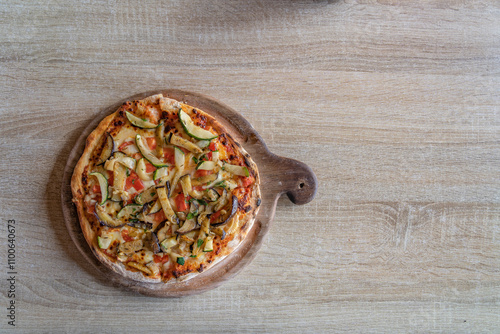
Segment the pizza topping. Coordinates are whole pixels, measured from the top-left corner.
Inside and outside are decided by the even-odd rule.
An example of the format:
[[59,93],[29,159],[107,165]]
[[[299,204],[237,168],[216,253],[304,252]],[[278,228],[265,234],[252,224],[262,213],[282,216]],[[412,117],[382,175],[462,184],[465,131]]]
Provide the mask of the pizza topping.
[[214,214],[213,216],[213,220],[211,216],[210,224],[213,226],[217,226],[222,225],[228,223],[235,214],[238,209],[238,200],[236,196],[232,195],[232,196],[229,207],[225,209],[221,209]]
[[112,227],[120,227],[126,224],[125,223],[125,222],[112,218],[105,210],[103,206],[96,204],[95,207],[95,215],[100,224],[105,226]]
[[134,126],[145,129],[152,129],[157,127],[158,125],[150,122],[145,119],[142,119],[138,117],[127,111],[125,111],[127,119],[134,125]]
[[199,154],[203,152],[201,148],[194,143],[179,136],[174,134],[172,132],[167,135],[165,140],[167,144],[169,144],[184,148],[189,151]]
[[249,176],[249,172],[247,167],[234,165],[227,163],[224,162],[222,165],[221,169],[229,172],[235,175],[244,176],[248,177]]
[[182,126],[187,134],[192,137],[199,140],[209,140],[219,137],[208,130],[203,129],[200,127],[195,125],[191,118],[181,109],[179,111],[179,119]]
[[147,166],[149,165],[144,158],[141,158],[137,163],[136,172],[141,180],[145,181],[149,181],[153,179],[153,171]]
[[159,96],[128,103],[122,113],[131,122],[113,123],[113,127],[104,137],[88,170],[95,179],[86,180],[88,192],[85,197],[86,211],[98,223],[93,226],[97,236],[94,242],[109,257],[121,263],[131,270],[142,272],[145,276],[160,277],[165,281],[173,277],[179,277],[193,270],[203,271],[235,236],[236,229],[246,211],[256,177],[254,170],[248,170],[250,165],[226,133],[212,133],[213,123],[201,113],[179,102]]
[[115,143],[112,137],[109,133],[107,133],[106,140],[98,161],[97,164],[98,165],[104,164],[111,156],[114,153],[115,149]]
[[154,166],[159,168],[168,166],[167,165],[167,164],[163,162],[157,157],[147,148],[145,146],[142,139],[141,135],[137,134],[135,140],[136,138],[136,145],[138,148],[140,152],[144,157],[147,160]]
[[101,205],[105,203],[108,198],[108,182],[106,178],[105,178],[103,174],[97,172],[93,172],[88,175],[94,176],[96,177],[99,183],[99,188],[101,196],[101,201],[98,203]]

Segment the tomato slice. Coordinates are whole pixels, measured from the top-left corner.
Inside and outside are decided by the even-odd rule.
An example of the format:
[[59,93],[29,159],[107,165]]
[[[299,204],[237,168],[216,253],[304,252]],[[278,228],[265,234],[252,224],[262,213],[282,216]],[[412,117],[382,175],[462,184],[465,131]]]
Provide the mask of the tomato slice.
[[108,176],[107,181],[108,179],[108,184],[111,186],[113,186],[114,182],[114,176],[113,171],[107,171]]
[[157,144],[156,142],[156,138],[154,137],[147,137],[146,140],[147,144],[151,150],[154,150],[155,149]]
[[220,210],[211,215],[210,220],[210,222],[213,222],[217,220],[221,214]]
[[128,146],[133,144],[133,141],[127,141],[123,142],[119,147],[118,150],[120,151],[127,147]]
[[124,241],[128,242],[133,240],[133,238],[128,235],[128,230],[123,230],[121,234],[123,239],[124,239]]
[[175,163],[175,153],[173,148],[169,147],[170,148],[164,148],[164,157],[167,163],[174,165]]
[[165,220],[166,218],[164,213],[163,210],[158,211],[157,213],[153,214],[153,220],[156,222],[161,222]]
[[213,141],[211,141],[209,145],[209,150],[211,151],[215,151],[217,150],[216,143]]
[[155,171],[156,169],[156,167],[155,167],[151,164],[148,162],[144,163],[146,164],[146,173],[150,173]]
[[177,211],[186,211],[188,208],[188,204],[185,197],[183,193],[181,193],[175,197],[175,203],[177,207]]
[[154,253],[153,258],[154,262],[157,263],[163,263],[161,264],[168,262],[169,260],[170,255],[168,254],[163,254],[162,256],[155,254]]
[[199,169],[201,170],[197,170],[194,175],[196,177],[202,177],[208,175],[213,174],[213,171],[211,170],[203,170]]
[[250,177],[240,177],[240,182],[242,186],[243,187],[247,187],[253,183],[254,181],[254,177],[252,176],[248,176]]
[[102,192],[100,190],[100,185],[97,184],[92,187],[92,192],[97,194]]
[[133,187],[134,188],[139,192],[144,189],[144,185],[138,176],[133,170],[129,170],[130,174],[127,178],[125,184],[125,190],[128,190]]

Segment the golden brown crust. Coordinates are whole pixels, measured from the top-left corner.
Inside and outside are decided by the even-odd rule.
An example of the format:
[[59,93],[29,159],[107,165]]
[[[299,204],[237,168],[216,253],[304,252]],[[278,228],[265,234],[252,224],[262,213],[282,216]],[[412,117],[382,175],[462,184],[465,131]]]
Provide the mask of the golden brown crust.
[[[236,223],[236,230],[232,237],[223,241],[219,238],[214,246],[214,253],[207,255],[206,263],[199,267],[193,266],[180,266],[176,264],[172,275],[179,280],[189,279],[210,268],[222,260],[237,248],[251,228],[260,203],[259,176],[257,167],[248,154],[227,132],[224,127],[211,116],[200,110],[194,108],[190,110],[196,117],[200,117],[219,134],[224,134],[224,140],[239,152],[255,181],[249,190],[250,198],[244,198],[245,194],[240,195],[245,206],[243,211],[238,211],[239,226]],[[73,196],[73,201],[77,209],[79,219],[83,234],[92,251],[99,260],[112,270],[123,276],[132,280],[151,283],[162,282],[162,279],[148,276],[127,266],[120,262],[110,258],[97,244],[97,236],[87,216],[84,202],[86,194],[85,186],[81,179],[88,177],[88,168],[93,154],[103,140],[113,121],[119,117],[119,111],[123,109],[123,105],[114,113],[103,119],[92,133],[88,136],[84,151],[74,170],[71,182],[71,188]],[[158,96],[153,96],[145,99],[155,100]]]

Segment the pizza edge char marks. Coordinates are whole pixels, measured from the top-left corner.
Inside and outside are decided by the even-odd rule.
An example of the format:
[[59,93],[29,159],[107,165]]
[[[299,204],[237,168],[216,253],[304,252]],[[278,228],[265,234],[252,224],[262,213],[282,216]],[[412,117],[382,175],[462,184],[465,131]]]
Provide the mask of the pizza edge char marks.
[[246,152],[224,129],[213,117],[196,108],[158,94],[136,101],[127,101],[114,113],[105,118],[87,139],[85,150],[75,168],[71,183],[73,195],[83,233],[93,252],[99,260],[116,272],[131,279],[148,282],[165,282],[189,279],[211,267],[235,250],[245,237],[252,225],[260,203],[259,175],[255,164]]

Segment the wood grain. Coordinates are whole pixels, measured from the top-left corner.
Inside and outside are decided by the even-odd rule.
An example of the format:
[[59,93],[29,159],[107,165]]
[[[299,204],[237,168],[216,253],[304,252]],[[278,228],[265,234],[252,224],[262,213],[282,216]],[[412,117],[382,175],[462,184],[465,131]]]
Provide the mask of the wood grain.
[[[7,249],[6,220],[17,219],[18,307],[18,332],[133,332],[156,329],[165,332],[497,332],[500,327],[500,167],[500,6],[496,0],[460,1],[254,1],[154,1],[50,1],[10,1],[0,3],[0,99],[0,141],[2,186],[0,192],[0,248]],[[319,188],[314,202],[296,207],[285,198],[279,199],[274,221],[254,261],[231,281],[216,289],[197,296],[166,301],[134,294],[113,286],[97,273],[75,249],[65,228],[59,202],[63,169],[71,148],[87,124],[108,106],[134,93],[165,88],[185,89],[213,96],[241,113],[261,135],[272,152],[307,163],[317,175]],[[8,304],[4,269],[0,270],[1,305]],[[10,329],[2,315],[1,332]]]

